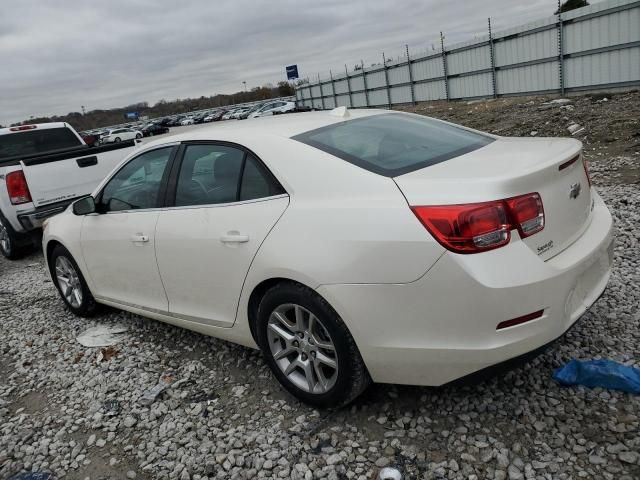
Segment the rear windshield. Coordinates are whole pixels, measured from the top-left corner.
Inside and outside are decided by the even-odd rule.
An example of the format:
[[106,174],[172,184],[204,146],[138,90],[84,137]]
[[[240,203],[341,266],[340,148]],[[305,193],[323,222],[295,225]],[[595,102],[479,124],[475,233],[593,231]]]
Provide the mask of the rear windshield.
[[12,157],[21,156],[43,153],[69,148],[81,146],[81,142],[71,130],[64,127],[59,128],[37,129],[0,135],[0,160]]
[[492,142],[493,138],[426,117],[395,113],[388,113],[347,121],[307,132],[292,138],[324,151],[372,172],[391,177],[396,176],[436,164],[480,148]]

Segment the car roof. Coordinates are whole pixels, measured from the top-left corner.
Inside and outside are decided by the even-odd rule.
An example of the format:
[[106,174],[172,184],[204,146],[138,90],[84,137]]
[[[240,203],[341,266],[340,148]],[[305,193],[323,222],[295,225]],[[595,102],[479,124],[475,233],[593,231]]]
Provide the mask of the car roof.
[[[227,137],[249,134],[266,135],[288,138],[316,129],[354,119],[389,113],[389,110],[377,109],[363,109],[359,110],[348,110],[349,116],[345,117],[331,115],[329,111],[318,111],[295,113],[290,113],[268,117],[261,117],[244,122],[236,122],[225,124],[211,124],[193,131],[182,133],[168,137],[174,142],[193,140],[223,140]],[[158,144],[167,142],[157,141]]]

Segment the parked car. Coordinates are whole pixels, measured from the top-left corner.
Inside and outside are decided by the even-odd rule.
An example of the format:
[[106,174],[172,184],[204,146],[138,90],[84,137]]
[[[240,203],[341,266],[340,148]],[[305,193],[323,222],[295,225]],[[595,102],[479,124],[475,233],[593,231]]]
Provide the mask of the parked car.
[[295,102],[276,101],[264,105],[259,109],[250,114],[248,118],[255,118],[259,117],[291,112],[295,111],[296,107]]
[[207,115],[206,113],[201,113],[203,114],[199,114],[193,117],[194,123],[195,124],[200,124],[204,123],[204,120]]
[[81,131],[80,135],[85,144],[92,147],[99,145],[100,141],[100,135],[96,133],[82,132]]
[[221,119],[222,120],[229,120],[237,111],[237,109],[232,109],[230,110],[229,110],[225,113],[223,115]]
[[258,104],[246,109],[239,114],[237,118],[241,120],[243,119],[247,119],[251,113],[258,111],[262,106],[262,104]]
[[143,127],[141,131],[144,137],[152,136],[162,134],[169,133],[169,128],[158,123],[151,123]]
[[101,144],[112,143],[118,143],[122,141],[137,139],[144,137],[141,131],[128,128],[118,128],[111,130],[107,131],[100,139]]
[[563,335],[604,291],[610,275],[613,250],[611,214],[591,184],[578,140],[561,138],[503,138],[417,115],[383,110],[347,110],[343,107],[331,111],[293,114],[256,122],[241,122],[227,129],[210,128],[151,143],[130,156],[90,195],[47,223],[42,242],[51,277],[68,308],[79,315],[93,315],[98,302],[260,349],[276,378],[299,399],[321,407],[348,404],[372,382],[440,385],[537,349]]
[[180,121],[180,124],[181,126],[192,125],[195,123],[193,117],[187,117]]
[[221,110],[219,111],[213,112],[204,117],[204,122],[207,123],[215,121],[219,121],[221,119],[225,112]]
[[35,243],[40,243],[41,224],[45,219],[62,211],[76,199],[90,193],[104,178],[136,145],[133,141],[97,147],[89,147],[68,123],[43,123],[0,129],[0,253],[9,259],[19,258]]
[[231,119],[239,119],[241,115],[251,109],[249,108],[251,107],[243,107],[236,109],[236,111],[232,114]]

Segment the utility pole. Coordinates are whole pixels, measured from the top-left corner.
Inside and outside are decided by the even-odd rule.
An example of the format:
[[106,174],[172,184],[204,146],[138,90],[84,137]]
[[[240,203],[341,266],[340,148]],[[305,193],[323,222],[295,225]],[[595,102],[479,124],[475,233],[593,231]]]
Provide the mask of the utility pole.
[[247,92],[247,88],[246,81],[242,81],[242,82],[244,86],[244,91]]
[[82,114],[84,115],[86,114],[85,110],[85,106],[83,105],[81,106]]

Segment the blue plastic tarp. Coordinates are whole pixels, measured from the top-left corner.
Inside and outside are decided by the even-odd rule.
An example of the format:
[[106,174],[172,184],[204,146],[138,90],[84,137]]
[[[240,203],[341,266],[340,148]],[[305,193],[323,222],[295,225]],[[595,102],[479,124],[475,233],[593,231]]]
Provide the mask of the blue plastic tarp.
[[596,360],[580,361],[574,359],[562,367],[555,370],[553,374],[553,378],[560,383],[564,385],[582,385],[593,388],[598,387],[615,390],[619,390],[630,393],[640,394],[640,369],[628,366],[609,360]]

